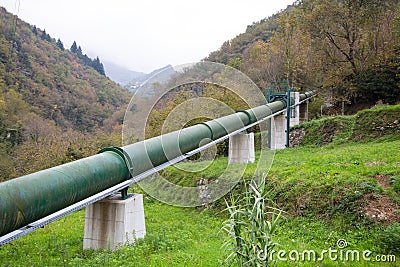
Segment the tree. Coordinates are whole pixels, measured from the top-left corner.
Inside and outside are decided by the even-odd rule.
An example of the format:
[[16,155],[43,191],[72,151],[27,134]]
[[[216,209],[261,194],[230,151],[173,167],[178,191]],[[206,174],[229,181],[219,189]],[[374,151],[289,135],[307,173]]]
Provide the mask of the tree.
[[105,76],[105,72],[103,64],[101,63],[99,57],[95,57],[97,58],[93,60],[92,65],[93,68],[102,75]]
[[41,35],[41,39],[43,40],[47,40],[47,34],[45,29],[44,29]]
[[272,42],[268,42],[258,41],[248,48],[245,52],[243,58],[243,67],[246,74],[261,88],[268,88],[271,82],[277,83],[285,78],[285,65],[283,53],[279,46],[274,45]]
[[82,65],[89,66],[96,70],[99,73],[104,76],[105,76],[105,73],[103,64],[101,63],[99,58],[97,57],[93,60],[89,58],[86,54],[83,54],[81,46],[78,46],[75,41],[74,41],[71,47],[71,52],[77,55]]
[[38,35],[37,27],[35,26],[34,25],[32,32],[36,35]]
[[316,48],[317,57],[323,58],[323,65],[321,71],[325,72],[326,78],[323,84],[325,88],[332,92],[342,104],[342,112],[343,114],[345,104],[357,102],[357,86],[354,86],[353,80],[362,72],[368,69],[375,64],[379,64],[383,57],[378,56],[392,49],[384,47],[387,45],[382,39],[382,34],[386,36],[390,26],[381,21],[392,7],[396,11],[399,0],[303,0],[302,11],[302,16],[303,28],[309,32]]
[[71,52],[73,53],[77,53],[78,48],[76,42],[74,41],[70,49]]
[[231,58],[229,61],[228,66],[229,66],[238,70],[241,70],[242,62],[243,61],[239,58]]
[[308,90],[320,87],[322,78],[321,73],[315,70],[320,69],[320,64],[321,60],[315,52],[315,47],[313,47],[312,37],[308,32],[303,30],[301,18],[301,13],[299,8],[292,8],[281,13],[281,14],[277,21],[277,28],[270,40],[270,49],[277,51],[276,56],[281,58],[280,61],[282,65],[280,72],[281,77],[288,81],[289,85],[292,87],[299,88],[302,90]]
[[59,38],[57,41],[57,46],[62,50],[64,50],[64,46],[61,40]]
[[76,53],[80,59],[83,55],[81,46],[78,46]]

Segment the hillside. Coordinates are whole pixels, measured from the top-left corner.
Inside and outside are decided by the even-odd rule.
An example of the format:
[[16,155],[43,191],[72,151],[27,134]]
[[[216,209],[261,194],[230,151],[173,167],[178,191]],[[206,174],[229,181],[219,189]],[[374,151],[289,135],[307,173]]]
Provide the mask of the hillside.
[[311,121],[294,127],[291,131],[290,136],[292,146],[318,146],[330,144],[336,144],[361,141],[365,142],[370,140],[383,139],[399,139],[400,133],[400,105],[393,106],[377,106],[371,109],[363,110],[351,116],[344,116],[328,117],[323,119]]
[[133,92],[142,84],[153,76],[171,67],[171,65],[168,65],[161,68],[155,70],[149,73],[141,75],[142,76],[132,77],[130,80],[124,87]]
[[[278,20],[281,14],[279,13],[262,20],[258,22],[254,22],[252,25],[248,25],[246,31],[238,35],[231,40],[224,42],[219,50],[211,52],[206,59],[213,62],[218,62],[224,64],[233,64],[238,59],[242,60],[245,52],[250,47],[259,41],[264,42],[268,42],[274,34],[278,27]],[[288,7],[289,9],[293,7]]]
[[[289,84],[300,91],[315,89],[319,91],[321,105],[325,114],[353,114],[359,110],[373,106],[378,102],[393,104],[400,102],[400,46],[399,1],[380,0],[376,1],[348,0],[344,1],[306,0],[296,2],[285,10],[275,15],[248,26],[246,32],[222,44],[220,49],[209,54],[206,60],[227,64],[240,70],[246,74],[262,89],[268,89],[272,83],[278,84],[283,80],[288,80]],[[318,113],[315,109],[314,116]]]
[[[4,8],[0,8],[0,162],[0,180],[6,179],[82,157],[86,155],[95,153],[105,144],[110,144],[111,132],[114,139],[119,129],[118,125],[122,123],[125,107],[129,101],[131,94],[101,74],[93,68],[82,64],[82,58],[88,58],[71,52],[63,47],[61,40],[56,40],[50,37],[45,31],[28,24],[7,12]],[[98,59],[92,62],[102,65]]]
[[[316,251],[319,266],[383,266],[375,261],[375,256],[385,257],[388,266],[397,266],[400,255],[400,181],[399,128],[393,119],[399,115],[399,105],[363,111],[352,117],[324,119],[301,125],[297,128],[324,129],[336,121],[354,122],[346,124],[339,123],[336,129],[336,138],[325,145],[318,143],[277,151],[274,158],[274,162],[267,176],[268,182],[267,186],[271,203],[284,211],[284,217],[279,220],[276,232],[271,238],[271,242],[277,242],[274,251],[282,250],[289,252]],[[5,246],[0,248],[0,262],[5,266],[23,266],[27,264],[37,266],[105,266],[120,265],[151,266],[220,266],[231,250],[224,250],[223,242],[228,236],[221,228],[228,217],[227,212],[221,211],[225,204],[223,198],[207,209],[199,208],[179,208],[160,203],[145,194],[144,203],[145,207],[147,236],[134,245],[128,245],[114,252],[104,250],[92,251],[81,250],[84,222],[84,211],[79,211]],[[175,168],[166,169],[163,176],[178,184],[193,185],[199,178],[216,179],[224,169],[228,158],[221,157],[211,166],[200,173],[182,172]],[[328,249],[337,250],[339,239],[346,243],[343,253],[360,251],[360,258],[318,258]],[[278,261],[277,266],[316,266],[316,260],[305,260],[297,257],[297,261]],[[245,173],[245,180],[252,179],[256,165],[250,163]],[[185,169],[201,169],[202,162],[192,163],[184,162]],[[309,140],[319,140],[321,133],[310,130],[307,134]],[[233,192],[234,198],[244,190],[244,183],[240,183]],[[369,258],[362,257],[362,251],[370,251]],[[367,138],[346,138],[352,136],[362,136]],[[379,128],[379,136],[375,135],[375,128]],[[135,187],[135,192],[140,192],[141,188]],[[233,199],[227,196],[226,201]]]
[[[91,130],[102,123],[129,100],[129,95],[126,91],[122,90],[112,82],[97,73],[94,69],[80,64],[76,55],[66,50],[60,49],[54,39],[44,40],[39,36],[44,32],[36,28],[34,34],[34,27],[20,20],[2,8],[0,12],[0,61],[1,95],[12,94],[19,98],[28,105],[28,110],[38,115],[44,119],[53,120],[58,126],[82,130]],[[9,125],[8,128],[18,128],[17,125]]]

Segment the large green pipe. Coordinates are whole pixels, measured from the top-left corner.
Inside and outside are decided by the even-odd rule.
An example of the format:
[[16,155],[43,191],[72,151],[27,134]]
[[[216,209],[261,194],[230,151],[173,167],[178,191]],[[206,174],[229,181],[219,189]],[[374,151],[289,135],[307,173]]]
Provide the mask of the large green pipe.
[[[118,152],[108,151],[89,157],[0,183],[0,236],[6,234],[93,195],[122,182],[132,177],[129,170],[133,166],[133,175],[137,175],[190,151],[194,150],[208,141],[217,139],[225,135],[233,132],[286,108],[286,102],[281,99],[272,103],[232,114],[208,122],[202,123],[177,131],[126,146],[121,149],[125,152],[125,156]],[[315,94],[308,92],[299,96],[301,101]]]
[[48,169],[27,175],[4,182],[0,184],[0,235],[10,232],[48,215],[90,196],[97,192],[100,192],[129,178],[129,171],[123,159],[117,154],[113,152],[105,152],[100,154]]

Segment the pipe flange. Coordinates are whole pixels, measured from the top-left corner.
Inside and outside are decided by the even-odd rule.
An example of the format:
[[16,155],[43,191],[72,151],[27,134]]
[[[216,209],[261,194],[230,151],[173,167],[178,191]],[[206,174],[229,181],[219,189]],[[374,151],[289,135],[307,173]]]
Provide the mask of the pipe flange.
[[130,157],[128,153],[123,149],[120,147],[112,146],[101,149],[97,154],[99,154],[105,152],[113,152],[119,155],[124,161],[127,167],[132,179],[133,168],[134,170],[133,162]]

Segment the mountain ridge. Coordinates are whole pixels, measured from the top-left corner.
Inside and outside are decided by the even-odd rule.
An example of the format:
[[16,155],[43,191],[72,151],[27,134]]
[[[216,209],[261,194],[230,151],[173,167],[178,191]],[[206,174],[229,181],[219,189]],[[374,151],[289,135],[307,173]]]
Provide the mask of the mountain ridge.
[[109,61],[105,61],[104,64],[106,75],[108,77],[113,81],[132,92],[133,92],[143,83],[154,75],[171,67],[171,65],[169,64],[163,67],[156,69],[149,73],[135,71],[111,62]]
[[47,119],[54,121],[57,125],[85,131],[101,126],[104,120],[109,117],[123,105],[129,101],[129,93],[118,86],[110,80],[96,72],[93,68],[82,65],[76,55],[68,50],[59,48],[54,38],[43,40],[39,36],[45,32],[23,21],[1,8],[0,13],[0,79],[2,83],[1,94],[12,91],[21,96],[22,100],[29,106],[29,111]]
[[0,12],[0,181],[5,180],[95,154],[100,148],[120,144],[121,129],[126,107],[132,95],[128,90],[122,88],[90,66],[84,65],[79,55],[63,48],[60,42],[51,37],[44,31],[24,22],[1,7]]
[[107,78],[108,77],[115,82],[123,86],[127,85],[127,84],[133,80],[141,77],[145,75],[146,75],[146,73],[132,70],[109,61],[103,61],[104,65]]

